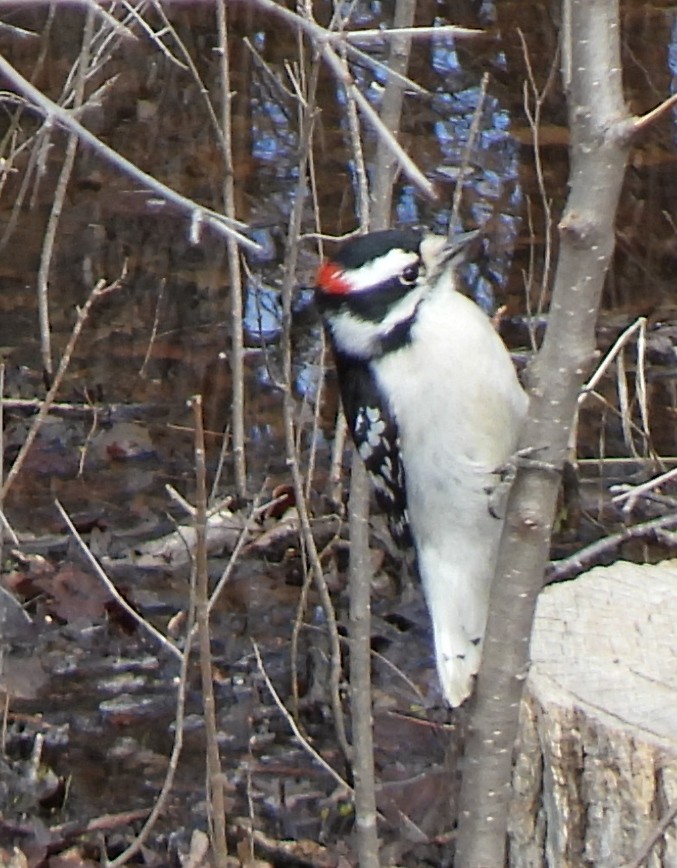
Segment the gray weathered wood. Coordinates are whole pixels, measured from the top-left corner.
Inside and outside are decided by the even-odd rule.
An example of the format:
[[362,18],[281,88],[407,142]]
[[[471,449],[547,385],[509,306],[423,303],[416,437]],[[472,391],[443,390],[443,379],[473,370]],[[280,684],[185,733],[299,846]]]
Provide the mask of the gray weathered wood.
[[[532,663],[522,708],[519,748],[514,778],[515,792],[511,811],[510,868],[585,868],[619,868],[634,857],[658,821],[677,799],[677,559],[654,565],[637,565],[625,562],[594,569],[576,580],[547,588],[540,597],[531,647]],[[644,863],[651,868],[677,868],[677,830],[673,823]]]

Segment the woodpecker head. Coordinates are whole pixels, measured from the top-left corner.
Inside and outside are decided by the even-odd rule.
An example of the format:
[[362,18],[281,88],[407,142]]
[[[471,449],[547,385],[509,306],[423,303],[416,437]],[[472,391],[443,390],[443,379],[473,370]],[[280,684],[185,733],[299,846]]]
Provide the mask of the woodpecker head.
[[428,294],[442,287],[453,288],[453,266],[458,263],[468,242],[476,233],[465,233],[450,241],[445,237],[413,230],[386,230],[367,234],[348,241],[319,267],[316,285],[316,301],[336,350],[351,356],[368,359],[406,344],[418,307]]

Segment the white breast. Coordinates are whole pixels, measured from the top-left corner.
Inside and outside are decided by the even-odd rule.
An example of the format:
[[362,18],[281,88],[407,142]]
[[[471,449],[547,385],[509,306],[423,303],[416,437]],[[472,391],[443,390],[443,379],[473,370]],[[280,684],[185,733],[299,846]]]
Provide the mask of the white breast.
[[486,618],[488,595],[503,523],[491,513],[488,491],[499,481],[496,473],[515,451],[528,400],[518,381],[509,355],[486,315],[472,301],[454,291],[449,280],[443,288],[439,286],[421,302],[409,344],[373,362],[376,376],[398,420],[406,482],[409,517],[434,630],[437,666],[445,694],[451,705],[458,705],[470,692],[473,673],[477,671]]

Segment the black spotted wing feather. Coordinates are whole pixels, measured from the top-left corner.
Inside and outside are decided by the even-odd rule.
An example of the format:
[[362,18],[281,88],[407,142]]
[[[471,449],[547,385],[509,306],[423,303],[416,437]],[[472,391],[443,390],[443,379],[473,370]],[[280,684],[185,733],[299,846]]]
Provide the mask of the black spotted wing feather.
[[398,426],[395,419],[382,395],[367,363],[353,360],[337,352],[336,358],[342,401],[352,438],[370,476],[377,503],[387,516],[390,531],[397,544],[403,548],[412,546],[412,539],[407,512],[406,485],[404,468],[401,457]]

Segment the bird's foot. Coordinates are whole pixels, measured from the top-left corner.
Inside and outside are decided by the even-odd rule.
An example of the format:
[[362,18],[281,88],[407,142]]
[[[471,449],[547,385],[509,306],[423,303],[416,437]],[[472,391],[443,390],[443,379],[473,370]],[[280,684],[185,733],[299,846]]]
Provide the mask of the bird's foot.
[[561,468],[551,462],[542,461],[533,456],[547,447],[535,447],[531,446],[518,450],[505,462],[493,471],[494,475],[498,477],[498,481],[494,484],[486,487],[485,492],[489,497],[488,510],[493,517],[500,519],[505,518],[505,509],[508,494],[517,474],[517,469],[521,467],[541,470],[552,473],[561,473]]
[[531,446],[518,450],[515,454],[512,460],[514,464],[515,468],[520,467],[542,470],[551,473],[562,473],[562,466],[549,461],[543,461],[535,457],[537,453],[542,451],[548,447],[544,446]]
[[488,505],[488,510],[491,516],[498,519],[505,518],[505,508],[509,491],[514,481],[517,470],[517,462],[512,458],[494,471],[494,475],[498,477],[496,483],[488,486],[484,489],[489,498]]

